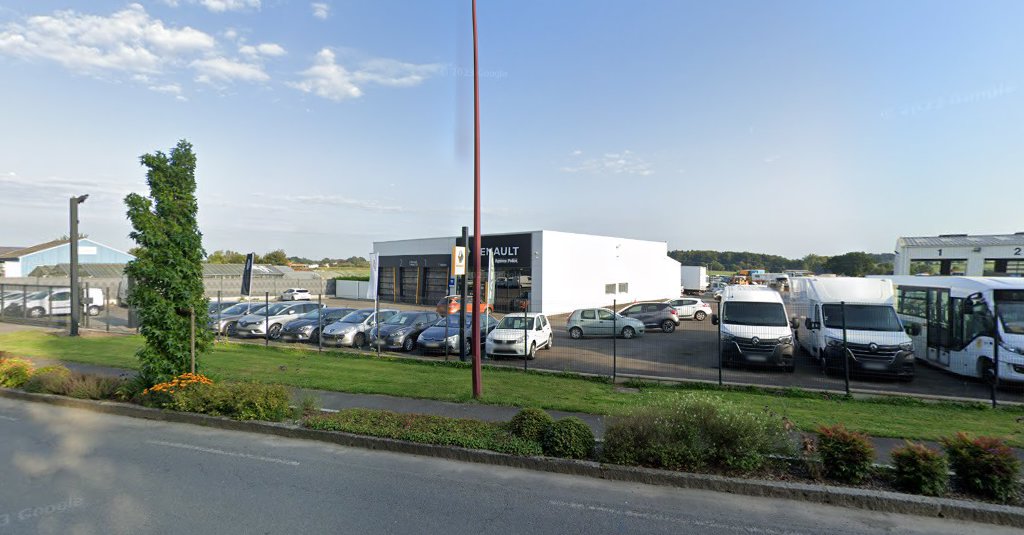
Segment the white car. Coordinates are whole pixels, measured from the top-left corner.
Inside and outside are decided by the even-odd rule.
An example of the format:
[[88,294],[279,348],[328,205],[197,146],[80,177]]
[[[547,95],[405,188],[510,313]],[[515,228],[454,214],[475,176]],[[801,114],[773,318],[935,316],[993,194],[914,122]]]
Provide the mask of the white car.
[[[6,295],[3,313],[18,316],[23,315],[30,318],[38,318],[46,316],[67,315],[71,314],[71,288],[51,288],[22,295],[10,300]],[[105,306],[103,289],[98,288],[89,288],[87,296],[83,288],[83,296],[81,304],[83,311],[90,316],[97,316]]]
[[308,289],[300,288],[289,288],[282,293],[280,299],[282,301],[312,300],[312,297]]
[[511,356],[526,357],[531,360],[535,358],[537,349],[550,349],[553,345],[553,334],[550,323],[544,314],[536,313],[511,313],[503,317],[494,330],[487,335],[485,346],[485,352],[488,357]]
[[703,321],[712,314],[712,310],[711,306],[700,299],[696,298],[679,298],[668,301],[676,310],[679,318],[689,318],[698,321]]
[[242,337],[260,337],[267,336],[271,339],[278,339],[283,328],[286,324],[297,319],[303,314],[317,309],[320,305],[313,303],[292,304],[282,303],[274,303],[259,313],[247,315],[239,319],[235,325],[235,335]]

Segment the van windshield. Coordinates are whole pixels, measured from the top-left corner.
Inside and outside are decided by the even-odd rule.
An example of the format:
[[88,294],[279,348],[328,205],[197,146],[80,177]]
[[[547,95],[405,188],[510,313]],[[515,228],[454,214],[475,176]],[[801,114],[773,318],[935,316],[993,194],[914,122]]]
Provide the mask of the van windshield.
[[[863,305],[845,304],[846,315],[845,328],[850,330],[895,332],[903,330],[894,309],[887,305]],[[843,328],[843,305],[827,304],[822,306],[825,327],[839,329]]]
[[777,327],[785,327],[789,325],[783,305],[779,303],[754,302],[730,301],[723,307],[722,322],[726,324]]
[[1002,302],[998,303],[998,311],[999,317],[1002,323],[1004,332],[1008,334],[1024,334],[1024,301],[1014,301],[1010,302]]

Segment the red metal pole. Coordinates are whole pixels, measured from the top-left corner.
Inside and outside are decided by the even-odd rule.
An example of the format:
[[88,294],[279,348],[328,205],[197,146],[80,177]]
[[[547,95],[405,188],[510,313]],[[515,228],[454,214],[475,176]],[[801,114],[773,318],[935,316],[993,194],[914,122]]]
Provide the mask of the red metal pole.
[[481,229],[480,206],[480,141],[478,55],[476,12],[476,0],[472,0],[473,50],[474,115],[474,244],[472,252],[474,261],[473,303],[472,314],[473,365],[472,378],[474,398],[480,398],[482,394],[480,339],[481,332],[479,308],[481,293]]

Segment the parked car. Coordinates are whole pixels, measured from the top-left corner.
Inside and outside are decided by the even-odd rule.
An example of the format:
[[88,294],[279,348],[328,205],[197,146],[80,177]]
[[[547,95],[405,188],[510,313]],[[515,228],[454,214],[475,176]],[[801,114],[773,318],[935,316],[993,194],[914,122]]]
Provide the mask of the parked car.
[[375,325],[378,320],[382,322],[401,312],[395,309],[381,309],[375,313],[374,308],[367,308],[353,311],[341,319],[324,327],[322,335],[322,344],[341,346],[361,347],[366,345],[369,339],[370,331]]
[[640,320],[646,327],[657,327],[666,333],[672,333],[679,324],[680,320],[677,310],[670,303],[636,303],[625,308],[619,312],[624,316]]
[[681,298],[666,301],[676,309],[679,318],[687,318],[699,321],[703,321],[712,314],[712,310],[711,306],[700,299],[696,298]]
[[576,309],[568,318],[566,328],[571,338],[579,339],[585,336],[620,336],[627,339],[642,335],[645,331],[645,327],[642,321],[634,318],[629,318],[605,308]]
[[266,305],[263,303],[252,301],[254,302],[239,302],[217,313],[211,313],[208,328],[215,333],[223,335],[234,336],[236,333],[237,321],[243,317],[252,314],[260,314]]
[[[421,333],[417,339],[417,344],[424,353],[448,353],[460,354],[462,345],[459,339],[459,314],[453,314],[439,320]],[[479,315],[481,336],[481,345],[485,344],[487,334],[495,328],[497,321],[489,315]],[[471,346],[472,318],[471,313],[465,316],[466,347]]]
[[328,325],[343,318],[355,310],[355,308],[326,307],[319,310],[315,309],[286,324],[281,331],[281,340],[288,341],[307,341],[316,343],[324,326]]
[[[5,305],[3,312],[6,315],[23,316],[31,318],[37,318],[48,316],[67,315],[71,314],[71,288],[49,288],[27,294],[16,299]],[[105,307],[103,290],[99,288],[89,288],[87,294],[83,288],[82,311],[91,316],[97,316]]]
[[[462,298],[458,295],[450,295],[439,301],[436,307],[435,311],[441,316],[458,313],[462,308],[460,304]],[[480,313],[484,313],[493,312],[492,307],[484,302],[479,302],[478,309]],[[471,303],[473,299],[471,295],[467,297],[467,302]],[[467,307],[467,313],[471,313],[472,304]]]
[[274,303],[257,314],[250,314],[239,319],[236,324],[235,335],[241,337],[259,337],[266,336],[272,339],[277,339],[285,325],[310,311],[315,310],[321,306],[315,303]]
[[208,315],[212,317],[216,316],[220,312],[238,303],[237,301],[220,301],[220,302],[212,300],[208,302]]
[[528,291],[523,291],[516,297],[509,301],[509,310],[514,311],[523,311],[529,308],[531,301],[531,291],[527,290]]
[[549,322],[544,314],[536,313],[512,313],[504,316],[494,329],[486,336],[485,352],[488,357],[511,356],[525,357],[531,360],[535,358],[538,349],[550,349],[553,345],[554,336]]
[[415,350],[417,336],[441,318],[436,312],[404,311],[390,317],[370,332],[370,344],[373,348],[378,346],[387,349],[400,349],[407,352]]
[[290,288],[281,293],[280,299],[282,301],[312,300],[312,297],[308,289],[300,288]]

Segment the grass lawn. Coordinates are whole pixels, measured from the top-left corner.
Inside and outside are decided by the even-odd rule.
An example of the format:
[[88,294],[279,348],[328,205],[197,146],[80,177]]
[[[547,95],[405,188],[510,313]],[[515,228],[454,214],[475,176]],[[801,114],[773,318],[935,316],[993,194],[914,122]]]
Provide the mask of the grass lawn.
[[[767,409],[790,418],[801,430],[811,431],[821,424],[843,423],[850,428],[876,436],[935,440],[958,431],[1006,437],[1014,446],[1024,447],[1024,407],[1005,407],[994,410],[982,404],[935,403],[903,398],[860,400],[806,393],[765,391],[753,389],[720,389],[716,386],[692,385],[670,386],[642,385],[639,393],[622,393],[606,382],[540,373],[525,373],[511,369],[487,368],[484,373],[484,403],[612,415],[623,413],[638,404],[687,391],[704,390],[742,406],[757,410]],[[370,393],[471,403],[470,370],[464,365],[357,356],[222,342],[202,359],[202,371],[217,380],[249,380],[298,387],[357,393]],[[0,350],[6,354],[135,369],[134,351],[142,344],[142,337],[94,334],[75,339],[60,335],[26,331],[0,335]]]

